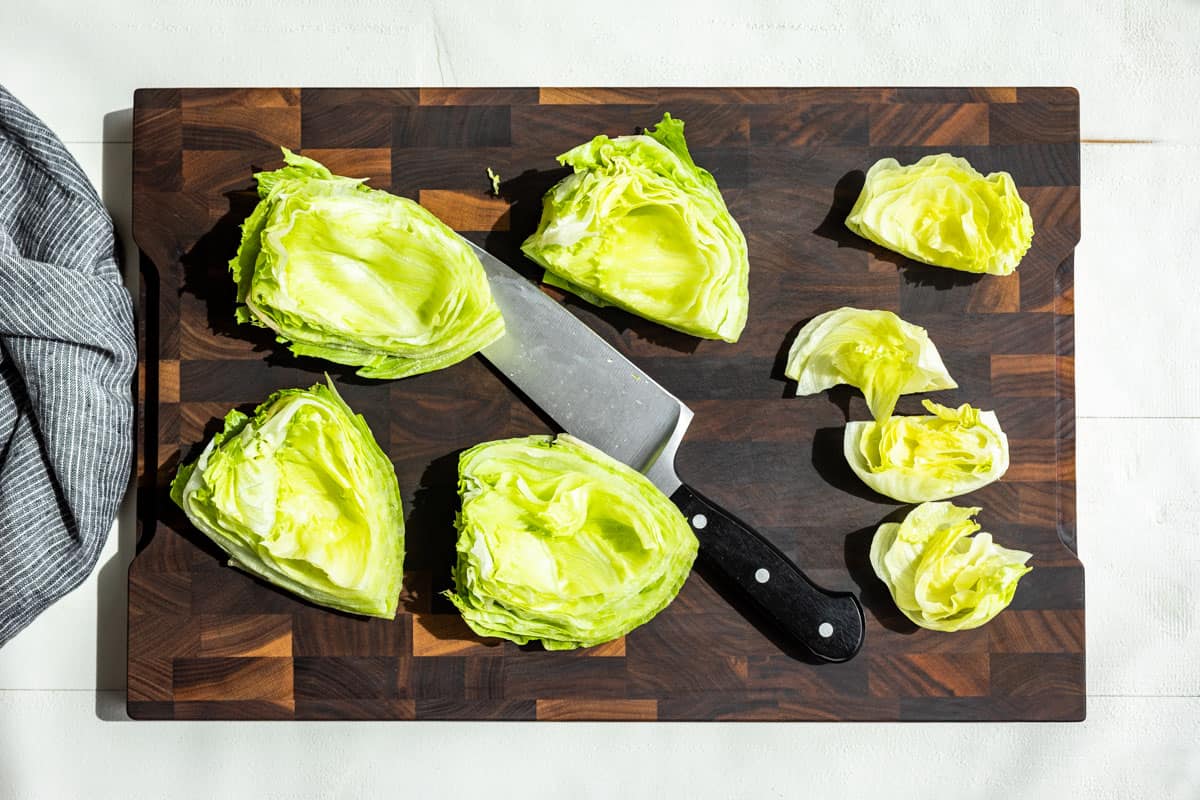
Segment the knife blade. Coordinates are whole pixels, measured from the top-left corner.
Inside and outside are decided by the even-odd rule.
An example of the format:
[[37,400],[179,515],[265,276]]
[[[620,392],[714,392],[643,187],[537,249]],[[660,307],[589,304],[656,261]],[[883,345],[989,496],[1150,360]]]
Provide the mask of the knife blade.
[[647,475],[682,511],[700,542],[700,557],[748,596],[786,635],[822,661],[846,661],[860,650],[866,630],[861,603],[850,593],[828,591],[818,586],[767,539],[678,478],[674,464],[676,452],[693,418],[693,411],[537,286],[484,249],[470,243],[481,261],[507,328],[504,336],[481,351],[483,356],[567,432]]

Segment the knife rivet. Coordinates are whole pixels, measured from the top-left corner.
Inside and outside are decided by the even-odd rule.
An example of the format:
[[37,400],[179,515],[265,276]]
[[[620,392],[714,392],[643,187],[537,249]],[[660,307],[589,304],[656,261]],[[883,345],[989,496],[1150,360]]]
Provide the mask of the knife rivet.
[[833,634],[834,630],[833,625],[827,622],[822,622],[818,628],[818,634],[823,638],[830,638]]
[[707,517],[703,514],[695,514],[691,521],[694,528],[698,530],[704,529],[707,525]]
[[759,583],[766,583],[770,578],[770,572],[765,568],[759,568],[754,575],[755,580]]

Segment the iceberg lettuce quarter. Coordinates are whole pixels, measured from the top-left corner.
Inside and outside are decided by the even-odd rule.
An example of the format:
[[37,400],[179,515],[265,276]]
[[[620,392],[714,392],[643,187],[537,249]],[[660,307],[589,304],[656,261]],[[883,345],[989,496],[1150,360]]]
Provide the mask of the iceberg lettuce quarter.
[[334,175],[318,162],[284,149],[284,168],[256,174],[260,201],[243,226],[240,248],[229,266],[237,286],[238,320],[271,329],[296,353],[358,367],[359,376],[381,379],[399,378],[444,368],[464,359],[502,336],[505,328],[479,259],[464,240],[416,202],[364,186],[363,180]]
[[523,253],[546,269],[545,281],[598,305],[614,305],[668,327],[699,337],[736,342],[745,326],[749,305],[748,284],[749,266],[746,239],[728,209],[712,174],[694,163],[684,138],[684,122],[665,114],[657,126],[641,134],[611,138],[601,135],[559,156],[559,162],[575,171],[546,192],[539,228],[522,244]]
[[539,639],[548,651],[592,646],[618,638],[653,618],[674,599],[688,576],[699,544],[679,509],[642,474],[573,437],[562,433],[556,437],[541,435],[483,443],[462,453],[459,464],[459,492],[463,503],[457,519],[457,562],[454,572],[455,590],[447,594],[474,632],[523,644]]
[[392,464],[379,447],[362,417],[352,412],[331,383],[304,389],[287,389],[274,393],[249,416],[234,409],[225,418],[224,430],[214,436],[194,462],[181,466],[171,486],[171,497],[183,510],[191,522],[229,556],[230,564],[313,603],[356,614],[392,619],[396,613],[403,572],[405,533],[399,488]]

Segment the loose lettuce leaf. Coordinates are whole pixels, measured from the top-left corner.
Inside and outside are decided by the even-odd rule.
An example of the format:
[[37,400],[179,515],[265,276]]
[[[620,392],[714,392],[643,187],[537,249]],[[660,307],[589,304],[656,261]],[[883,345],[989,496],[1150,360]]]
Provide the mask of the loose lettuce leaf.
[[748,309],[748,257],[745,237],[727,208],[713,176],[692,161],[683,134],[684,123],[665,113],[660,124],[642,134],[612,138],[601,135],[557,157],[575,171],[548,191],[543,200],[543,213],[537,230],[521,245],[524,253],[547,270],[544,280],[598,305],[614,305],[674,329],[700,337],[736,342],[744,326]]
[[854,233],[913,260],[969,272],[1008,275],[1014,271],[1031,244],[1034,231],[1029,207],[1020,197],[1010,173],[998,172],[983,176],[965,160],[945,153],[926,156],[913,165],[902,166],[893,158],[880,159],[868,171],[862,191],[845,223]]
[[964,403],[955,410],[924,399],[923,405],[933,416],[894,416],[883,422],[866,421],[847,423],[844,439],[844,454],[853,471],[872,489],[896,500],[909,503],[948,499],[980,488],[1000,478],[1009,465],[1008,441],[993,411],[982,411]]
[[289,389],[273,393],[250,417],[234,409],[226,416],[224,429],[209,442],[195,462],[181,466],[171,486],[171,496],[196,527],[229,555],[231,564],[317,604],[357,614],[393,618],[397,608],[404,558],[404,526],[399,489],[393,466],[377,444],[362,417],[353,413],[330,383],[305,390]]
[[467,244],[416,202],[364,186],[363,180],[336,176],[320,163],[284,149],[285,168],[256,174],[260,201],[243,226],[242,242],[230,266],[237,288],[238,320],[269,328],[295,353],[360,367],[357,374],[372,378],[398,378],[439,369],[458,362],[499,338],[505,329],[480,261]]
[[698,550],[697,540],[677,507],[643,475],[567,434],[554,437],[541,435],[482,443],[462,453],[459,464],[459,491],[463,504],[456,522],[458,533],[455,590],[446,594],[478,635],[501,637],[520,644],[539,639],[548,651],[591,646],[620,637],[653,617],[673,600],[688,575]]
[[1019,579],[1032,569],[1026,565],[1031,553],[1006,549],[995,544],[990,533],[976,533],[982,527],[972,519],[981,509],[959,507],[947,502],[927,502],[918,506],[900,523],[885,523],[879,527],[872,542],[870,560],[876,574],[888,587],[898,608],[917,625],[931,630],[954,631],[976,628],[991,620],[1012,602]]
[[857,309],[844,307],[816,316],[800,330],[789,352],[784,374],[797,382],[797,395],[811,395],[840,384],[850,384],[862,390],[872,414],[877,421],[884,421],[892,414],[898,397],[903,394],[958,387],[947,371],[935,346],[924,329],[905,321],[890,311]]

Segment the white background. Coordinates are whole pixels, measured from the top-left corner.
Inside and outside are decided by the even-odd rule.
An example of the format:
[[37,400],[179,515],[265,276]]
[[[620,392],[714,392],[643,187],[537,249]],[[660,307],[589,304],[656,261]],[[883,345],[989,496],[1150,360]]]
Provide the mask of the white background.
[[0,80],[57,131],[100,188],[128,243],[130,131],[128,109],[135,87],[190,85],[1074,85],[1082,99],[1083,237],[1076,258],[1079,535],[1087,576],[1089,720],[1076,725],[272,723],[138,723],[119,721],[123,703],[124,575],[132,545],[129,503],[93,577],[0,651],[0,798],[116,797],[511,797],[931,797],[1200,797],[1200,529],[1200,371],[1195,367],[1200,330],[1195,244],[1200,238],[1200,3],[1195,0],[1114,0],[1007,2],[845,0],[827,6],[786,1],[408,3],[383,0],[4,0],[0,5]]

